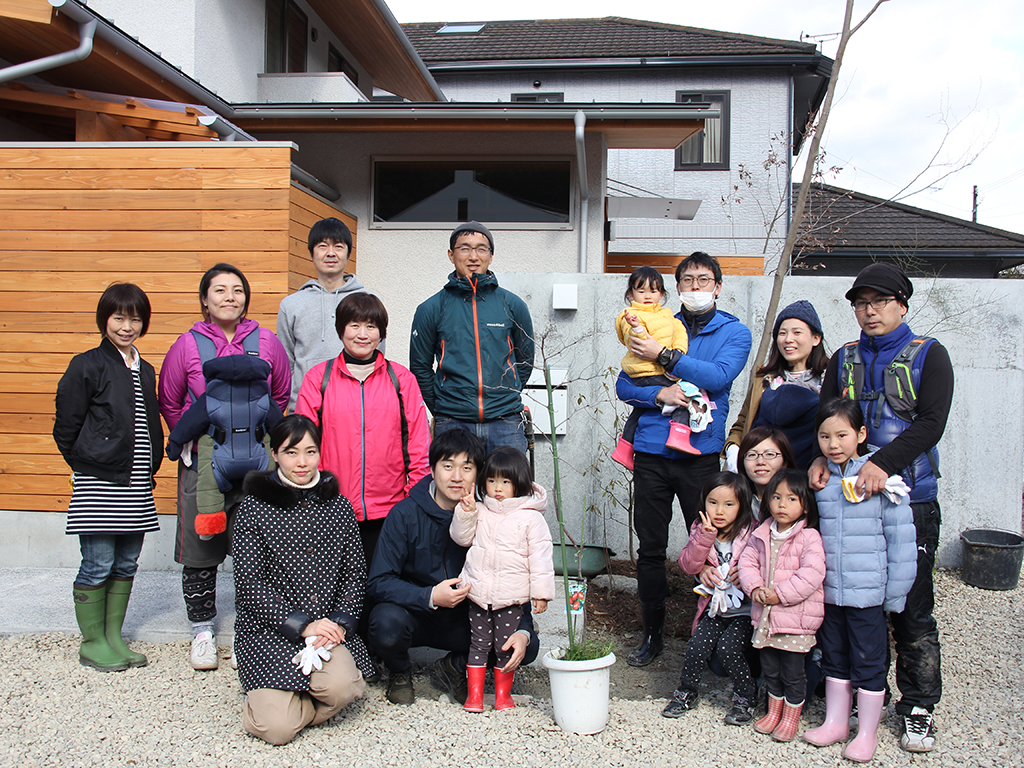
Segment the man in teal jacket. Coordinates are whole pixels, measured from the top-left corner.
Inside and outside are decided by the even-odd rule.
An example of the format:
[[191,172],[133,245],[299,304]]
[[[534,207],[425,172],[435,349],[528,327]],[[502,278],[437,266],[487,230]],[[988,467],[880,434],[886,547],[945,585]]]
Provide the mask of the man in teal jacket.
[[519,297],[499,287],[490,269],[495,245],[490,230],[476,221],[459,224],[451,234],[448,256],[455,268],[443,289],[418,306],[412,324],[410,347],[410,368],[417,379],[425,402],[435,418],[435,435],[461,425],[484,441],[488,454],[498,447],[510,445],[526,451],[521,392],[531,373],[534,356],[533,325],[527,306]]

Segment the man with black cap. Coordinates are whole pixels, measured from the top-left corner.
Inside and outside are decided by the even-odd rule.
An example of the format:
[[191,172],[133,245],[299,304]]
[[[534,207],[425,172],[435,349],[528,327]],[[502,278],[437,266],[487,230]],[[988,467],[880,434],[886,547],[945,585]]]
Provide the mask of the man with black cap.
[[[916,337],[904,321],[914,286],[903,271],[891,263],[873,263],[861,271],[847,295],[862,331],[859,341],[846,344],[831,359],[821,390],[821,402],[838,397],[858,400],[864,412],[869,445],[877,450],[859,472],[854,488],[862,494],[881,493],[890,475],[900,474],[911,489],[910,498],[917,535],[917,577],[901,614],[890,614],[897,654],[896,681],[902,696],[895,709],[902,720],[901,747],[910,752],[927,752],[935,748],[935,735],[932,712],[941,695],[940,652],[937,625],[933,617],[934,595],[932,573],[940,526],[940,512],[937,500],[938,456],[936,446],[943,433],[950,410],[953,392],[953,371],[947,351],[935,339]],[[818,457],[809,470],[811,484],[816,490],[824,487],[829,475],[824,458]]]
[[507,444],[527,451],[521,394],[532,370],[534,355],[533,323],[526,305],[519,297],[499,287],[495,276],[489,269],[494,254],[494,240],[487,227],[473,220],[457,226],[451,234],[448,256],[455,268],[443,289],[418,306],[412,324],[410,347],[410,369],[417,378],[424,400],[435,419],[434,434],[462,426],[484,441],[488,453]]

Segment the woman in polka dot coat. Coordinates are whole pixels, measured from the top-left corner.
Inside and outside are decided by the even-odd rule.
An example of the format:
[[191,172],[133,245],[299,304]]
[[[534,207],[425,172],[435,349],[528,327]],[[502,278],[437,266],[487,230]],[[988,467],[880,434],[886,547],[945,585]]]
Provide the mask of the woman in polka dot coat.
[[[328,472],[319,473],[319,431],[310,419],[293,414],[281,420],[271,435],[271,447],[279,468],[265,473],[250,473],[243,486],[247,495],[238,509],[233,541],[236,596],[235,648],[241,685],[248,695],[243,710],[243,726],[250,733],[274,744],[287,743],[305,727],[325,722],[363,692],[364,680],[375,671],[362,640],[356,633],[365,595],[366,565],[352,506],[339,492],[338,480]],[[303,671],[294,659],[309,645],[330,653],[320,669]]]

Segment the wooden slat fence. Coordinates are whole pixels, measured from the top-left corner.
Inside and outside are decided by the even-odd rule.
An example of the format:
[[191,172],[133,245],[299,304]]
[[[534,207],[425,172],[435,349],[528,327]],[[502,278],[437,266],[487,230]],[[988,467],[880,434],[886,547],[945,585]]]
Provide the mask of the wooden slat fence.
[[[168,346],[200,317],[197,292],[201,272],[220,261],[230,262],[243,270],[253,289],[249,316],[274,330],[279,301],[313,274],[303,231],[319,217],[343,214],[290,182],[291,145],[287,143],[209,144],[126,143],[107,145],[8,145],[0,147],[0,489],[0,508],[19,510],[66,511],[70,474],[51,439],[56,384],[72,356],[99,343],[94,307],[103,289],[112,282],[133,281],[148,293],[154,312],[149,332],[138,344],[141,354],[159,370]],[[157,502],[160,513],[174,513],[174,464],[166,461],[158,476]],[[355,232],[355,219],[346,219]]]

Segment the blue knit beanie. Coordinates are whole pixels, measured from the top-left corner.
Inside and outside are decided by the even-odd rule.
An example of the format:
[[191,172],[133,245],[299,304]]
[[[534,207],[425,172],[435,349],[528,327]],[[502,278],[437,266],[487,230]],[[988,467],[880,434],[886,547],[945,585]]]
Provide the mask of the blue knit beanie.
[[821,328],[821,324],[817,313],[812,304],[806,300],[800,300],[790,304],[781,311],[776,320],[773,331],[773,338],[778,336],[779,329],[783,321],[787,319],[797,319],[806,323],[811,329],[814,334],[823,335]]

